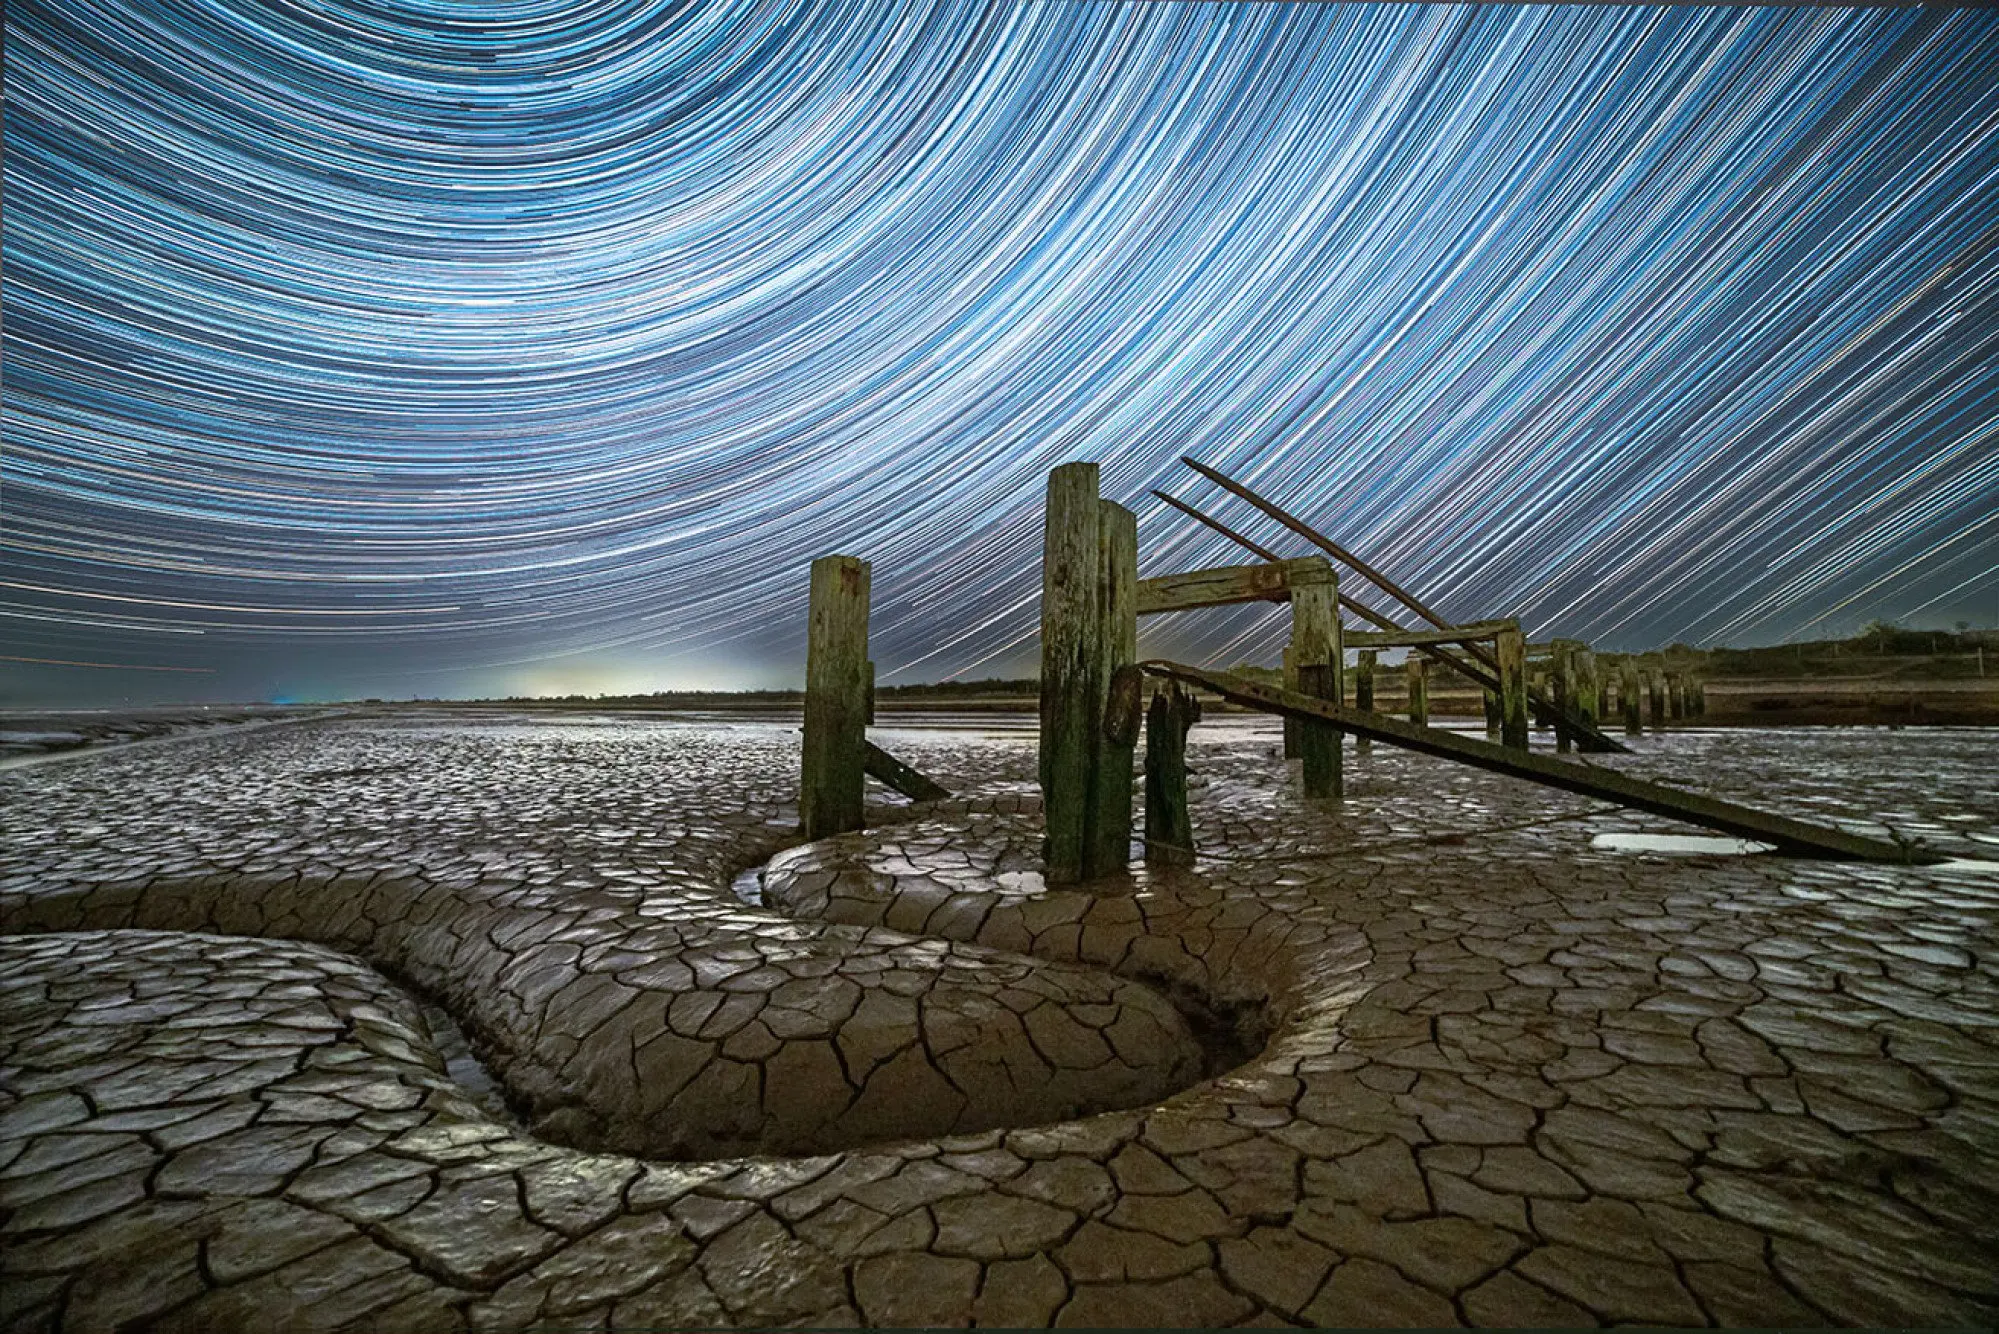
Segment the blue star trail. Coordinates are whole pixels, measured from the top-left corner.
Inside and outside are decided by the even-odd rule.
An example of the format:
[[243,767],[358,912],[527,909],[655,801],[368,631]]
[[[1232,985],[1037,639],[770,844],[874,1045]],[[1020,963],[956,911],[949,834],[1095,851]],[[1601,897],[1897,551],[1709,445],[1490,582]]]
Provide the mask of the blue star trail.
[[[447,0],[11,0],[6,11],[3,670],[13,699],[329,697],[758,686],[799,678],[807,561],[836,550],[874,561],[873,651],[885,683],[1032,670],[1044,472],[1073,457],[1103,461],[1106,495],[1135,504],[1146,573],[1242,560],[1224,540],[1145,496],[1161,485],[1292,555],[1300,546],[1176,464],[1184,452],[1248,481],[1461,619],[1504,614],[1617,649],[1847,633],[1869,618],[1992,623],[1999,597],[1999,18],[1989,11],[1263,4],[644,4]],[[1283,618],[1254,609],[1147,627],[1148,649],[1213,662],[1275,656]]]

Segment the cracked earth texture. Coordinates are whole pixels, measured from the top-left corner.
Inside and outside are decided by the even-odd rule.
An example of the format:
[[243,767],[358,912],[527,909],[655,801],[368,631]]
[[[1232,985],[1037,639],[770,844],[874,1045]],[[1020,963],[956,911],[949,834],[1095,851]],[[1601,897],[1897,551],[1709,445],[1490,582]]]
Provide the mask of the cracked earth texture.
[[[1594,834],[1674,826],[1388,750],[1349,756],[1345,802],[1302,801],[1267,728],[1226,721],[1194,730],[1196,867],[1052,893],[1038,879],[1032,734],[899,730],[888,745],[963,794],[933,806],[873,805],[868,833],[792,849],[797,738],[782,724],[409,718],[302,723],[0,773],[0,1326],[9,1329],[634,1329],[744,1324],[1990,1324],[1999,1312],[1999,877],[1967,868],[1857,867],[1770,857],[1640,857],[1593,846]],[[1884,820],[1968,857],[1999,845],[1980,733],[1673,734],[1616,765],[1822,819]],[[473,1086],[459,1028],[512,1106]],[[764,864],[758,906],[731,892],[739,871]]]

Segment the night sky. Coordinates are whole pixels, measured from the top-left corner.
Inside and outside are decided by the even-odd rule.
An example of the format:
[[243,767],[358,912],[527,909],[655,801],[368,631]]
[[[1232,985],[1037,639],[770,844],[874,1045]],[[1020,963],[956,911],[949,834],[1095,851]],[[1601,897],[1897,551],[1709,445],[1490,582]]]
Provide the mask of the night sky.
[[[1138,510],[1143,573],[1238,562],[1242,553],[1144,494],[1163,485],[1293,555],[1308,550],[1176,463],[1186,452],[1249,480],[1461,620],[1504,615],[1613,648],[1829,637],[1873,619],[1992,625],[1999,608],[1999,14],[1988,11],[1264,4],[677,4],[515,0],[7,0],[0,693],[14,704],[556,693],[775,685],[801,679],[807,562],[835,550],[874,561],[873,653],[885,684],[1034,670],[1042,481],[1055,463],[1100,459],[1108,495]],[[1257,607],[1147,625],[1146,651],[1211,663],[1276,659],[1284,613]]]

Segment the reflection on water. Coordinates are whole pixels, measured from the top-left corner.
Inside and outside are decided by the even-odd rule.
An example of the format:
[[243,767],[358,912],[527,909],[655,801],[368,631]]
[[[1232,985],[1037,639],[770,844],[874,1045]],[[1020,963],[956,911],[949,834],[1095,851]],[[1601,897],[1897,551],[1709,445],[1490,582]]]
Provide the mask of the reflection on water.
[[1774,849],[1770,844],[1732,837],[1621,832],[1596,834],[1592,839],[1592,847],[1614,851],[1695,855],[1734,855],[1767,852]]

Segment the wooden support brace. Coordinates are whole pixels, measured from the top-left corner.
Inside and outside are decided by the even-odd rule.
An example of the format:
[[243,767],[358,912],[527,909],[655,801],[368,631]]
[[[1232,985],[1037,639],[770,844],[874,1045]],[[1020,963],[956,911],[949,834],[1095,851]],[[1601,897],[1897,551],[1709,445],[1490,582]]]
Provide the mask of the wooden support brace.
[[866,726],[870,710],[870,675],[867,654],[870,571],[869,563],[850,556],[831,555],[812,562],[809,608],[807,680],[804,707],[800,802],[801,828],[808,841],[862,828]]
[[1287,600],[1292,582],[1300,573],[1325,564],[1322,558],[1310,557],[1255,564],[1217,567],[1180,574],[1165,575],[1138,581],[1135,592],[1136,614],[1147,615],[1260,601],[1282,601]]
[[950,795],[948,790],[916,769],[883,750],[872,742],[864,742],[864,772],[904,796],[917,801],[936,800]]
[[1426,630],[1352,631],[1346,635],[1349,645],[1382,648],[1476,643],[1493,639],[1501,630],[1509,626],[1517,627],[1517,620],[1505,620],[1470,623],[1450,628]]

